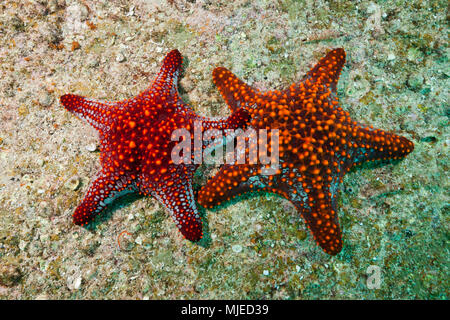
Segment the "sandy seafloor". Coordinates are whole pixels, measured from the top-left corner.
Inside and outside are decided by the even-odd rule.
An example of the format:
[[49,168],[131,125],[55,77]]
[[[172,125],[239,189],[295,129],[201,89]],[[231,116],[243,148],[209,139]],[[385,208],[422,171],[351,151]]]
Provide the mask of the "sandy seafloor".
[[[224,1],[153,1],[35,0],[13,1],[0,2],[0,298],[7,299],[409,299],[447,299],[449,294],[449,103],[448,20],[447,1],[296,1],[292,0]],[[71,216],[99,166],[98,137],[94,129],[62,108],[58,101],[61,94],[73,93],[98,99],[119,100],[135,96],[151,83],[165,54],[173,48],[179,49],[187,61],[180,91],[196,112],[208,116],[227,116],[230,112],[212,83],[211,71],[217,66],[225,66],[256,87],[262,89],[281,89],[300,79],[330,48],[344,47],[348,56],[338,87],[341,106],[350,113],[354,120],[403,135],[415,143],[415,151],[399,163],[353,171],[345,177],[339,202],[339,216],[343,231],[344,249],[335,257],[328,256],[317,246],[300,216],[288,201],[272,195],[257,196],[206,213],[210,241],[200,245],[184,240],[166,210],[153,198],[124,199],[88,230],[74,225]],[[381,268],[380,289],[367,287],[367,268],[372,265]],[[215,171],[201,166],[194,182],[201,186]],[[122,246],[117,245],[122,234]]]

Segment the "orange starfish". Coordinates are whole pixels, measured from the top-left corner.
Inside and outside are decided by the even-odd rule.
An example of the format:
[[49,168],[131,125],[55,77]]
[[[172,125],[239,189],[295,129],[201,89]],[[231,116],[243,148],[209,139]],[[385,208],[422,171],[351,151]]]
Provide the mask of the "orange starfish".
[[[279,165],[275,175],[266,175],[262,172],[267,166],[260,163],[239,165],[233,164],[224,165],[218,173],[199,192],[198,201],[201,205],[210,208],[241,194],[249,192],[266,191],[279,194],[292,202],[304,218],[319,246],[328,254],[335,255],[342,250],[342,240],[336,207],[338,190],[344,175],[354,166],[367,161],[397,159],[404,157],[414,149],[413,143],[407,139],[392,133],[358,124],[350,119],[349,114],[339,107],[336,89],[339,76],[345,62],[345,51],[339,48],[331,51],[299,82],[293,84],[284,91],[273,91],[262,93],[246,84],[225,68],[216,68],[213,73],[213,80],[232,111],[242,107],[250,113],[251,117],[249,121],[250,128],[259,129],[279,129]],[[254,146],[249,146],[246,152],[254,152]],[[267,150],[272,149],[266,145]]]

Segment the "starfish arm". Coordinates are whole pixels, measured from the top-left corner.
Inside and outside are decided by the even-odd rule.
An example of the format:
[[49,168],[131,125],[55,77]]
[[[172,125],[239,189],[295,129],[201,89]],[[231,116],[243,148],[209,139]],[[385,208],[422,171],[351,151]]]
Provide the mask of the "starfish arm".
[[341,251],[342,247],[342,237],[339,225],[336,207],[340,178],[333,179],[330,183],[322,181],[318,182],[316,177],[312,178],[305,175],[300,174],[297,169],[288,169],[281,179],[283,182],[277,186],[278,193],[282,195],[291,202],[292,202],[297,209],[301,214],[313,235],[316,242],[327,254],[335,255]]
[[331,91],[335,93],[338,80],[343,67],[345,63],[346,54],[343,48],[337,48],[332,50],[315,65],[305,76],[301,81],[302,83],[306,83],[306,86],[310,86],[312,84],[317,87],[321,85],[325,87],[329,87]]
[[202,129],[203,131],[211,129],[216,129],[221,130],[242,128],[245,127],[250,117],[249,113],[245,109],[241,108],[236,110],[227,118],[211,118],[200,116],[193,114],[195,120],[201,121],[202,125]]
[[350,163],[357,165],[369,161],[393,159],[401,159],[413,151],[414,145],[411,141],[404,137],[385,131],[378,129],[373,129],[368,127],[358,126],[354,128],[352,136],[352,145],[354,146],[349,152],[352,157]]
[[231,165],[225,164],[216,175],[207,182],[207,184],[200,189],[197,200],[199,204],[206,208],[211,208],[221,204],[245,193],[259,191],[263,190],[266,185],[265,177],[261,177],[257,176],[257,170],[252,165]]
[[179,100],[177,91],[178,79],[181,69],[182,61],[182,57],[180,52],[176,49],[169,52],[163,60],[161,68],[157,76],[150,87],[141,94],[142,97],[151,96],[151,97],[160,96],[158,97],[163,100],[174,99],[175,97],[175,102]]
[[[293,176],[301,177],[296,173],[292,175],[290,170],[279,175],[269,176],[258,174],[255,169],[248,165],[232,166],[227,166],[223,167],[198,193],[198,203],[207,208],[211,208],[221,204],[243,194],[253,192],[264,191],[279,194],[294,204],[304,218],[316,241],[326,253],[334,255],[340,252],[342,248],[342,240],[336,208],[337,188],[332,188],[331,185],[321,185],[312,183],[309,179],[302,177],[300,183],[296,179],[294,183]],[[334,184],[339,183],[334,180]]]
[[196,166],[170,165],[165,173],[161,175],[156,179],[150,179],[144,174],[141,178],[137,186],[140,192],[147,195],[151,195],[159,200],[169,212],[178,228],[185,238],[192,241],[199,241],[203,236],[202,225],[202,221],[195,203],[192,185],[192,179]]
[[[196,115],[193,111],[189,111],[191,115],[194,120],[194,127],[196,122],[201,123],[201,130],[203,135],[207,130],[219,130],[222,138],[235,137],[235,129],[242,128],[246,128],[250,116],[248,112],[243,108],[235,110],[228,118],[210,118]],[[218,147],[223,147],[224,141],[215,141],[214,145],[208,138],[202,139],[202,140],[201,146],[205,151],[205,148],[210,148],[214,149]],[[195,144],[193,144],[194,151],[196,147]],[[208,152],[212,151],[210,149]]]
[[223,98],[232,111],[242,107],[248,108],[253,106],[257,98],[258,92],[254,89],[241,80],[235,75],[230,71],[225,68],[221,67],[216,67],[213,72],[213,81],[216,86],[220,92]]
[[131,179],[125,176],[114,176],[109,173],[105,173],[100,171],[97,178],[92,182],[83,200],[75,210],[73,217],[73,222],[78,225],[85,225],[91,221],[107,207],[112,202],[119,197],[131,192],[135,190]]
[[60,102],[66,109],[74,114],[79,118],[84,119],[96,129],[102,132],[109,130],[114,120],[110,115],[114,113],[119,107],[118,103],[104,102],[97,101],[80,96],[71,94],[66,94],[60,97]]

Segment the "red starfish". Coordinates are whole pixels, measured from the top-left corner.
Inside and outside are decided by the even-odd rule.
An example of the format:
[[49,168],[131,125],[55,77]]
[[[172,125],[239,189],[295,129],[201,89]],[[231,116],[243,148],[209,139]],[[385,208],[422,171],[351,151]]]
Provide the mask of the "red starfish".
[[[286,90],[261,93],[247,85],[225,68],[216,68],[213,73],[214,82],[232,110],[243,107],[251,114],[250,126],[256,129],[279,129],[280,140],[279,147],[279,168],[275,175],[262,175],[263,164],[225,165],[198,193],[198,202],[208,208],[212,207],[243,193],[259,191],[267,191],[279,194],[291,201],[301,213],[317,242],[327,254],[335,255],[341,251],[342,243],[336,207],[338,190],[344,175],[355,165],[368,161],[383,159],[401,159],[413,150],[413,143],[406,138],[371,127],[362,126],[351,120],[348,113],[338,106],[338,99],[336,95],[336,85],[345,61],[345,53],[343,49],[335,49],[327,54],[300,82],[292,85]],[[246,151],[254,151],[255,147],[251,146]]]
[[194,121],[201,121],[203,130],[236,128],[247,120],[245,111],[240,110],[227,119],[212,120],[198,116],[180,98],[177,91],[177,81],[182,63],[181,53],[174,49],[165,57],[160,71],[152,86],[133,99],[116,102],[100,102],[74,95],[64,95],[59,99],[62,105],[77,116],[86,120],[99,131],[101,143],[101,160],[102,168],[97,177],[92,183],[84,199],[73,214],[74,224],[85,225],[106,208],[115,198],[129,192],[137,192],[155,197],[168,209],[181,233],[189,240],[196,241],[202,238],[202,222],[195,204],[192,187],[192,178],[198,164],[174,164],[171,158],[171,152],[176,142],[171,141],[171,135],[177,128],[186,128],[192,135],[194,130]]

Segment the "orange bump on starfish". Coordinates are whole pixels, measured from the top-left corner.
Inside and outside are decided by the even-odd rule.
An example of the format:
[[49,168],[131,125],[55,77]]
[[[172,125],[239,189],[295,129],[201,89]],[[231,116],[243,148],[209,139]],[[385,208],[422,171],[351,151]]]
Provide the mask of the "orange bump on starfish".
[[279,129],[279,167],[274,175],[263,175],[264,165],[260,163],[239,165],[227,164],[201,189],[198,195],[198,202],[209,209],[246,192],[265,191],[279,194],[291,201],[302,215],[319,246],[328,254],[334,255],[340,252],[343,246],[336,207],[339,187],[344,175],[354,166],[367,161],[395,159],[403,158],[415,149],[413,143],[404,137],[368,126],[361,125],[350,119],[349,113],[339,107],[336,88],[340,73],[345,63],[345,51],[340,48],[331,51],[312,68],[301,81],[282,91],[271,91],[262,93],[246,84],[225,68],[216,68],[213,73],[213,80],[232,111],[242,107],[250,113],[249,127],[256,129]]

